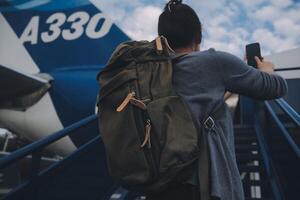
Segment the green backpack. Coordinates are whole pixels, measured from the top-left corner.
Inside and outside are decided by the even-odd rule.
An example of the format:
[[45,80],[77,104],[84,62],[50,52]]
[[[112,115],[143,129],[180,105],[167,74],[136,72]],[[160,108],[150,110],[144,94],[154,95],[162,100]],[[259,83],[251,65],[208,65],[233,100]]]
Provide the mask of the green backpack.
[[101,88],[98,98],[98,109],[99,127],[106,151],[109,171],[112,178],[122,186],[128,189],[145,193],[151,193],[160,191],[183,180],[195,170],[199,159],[200,185],[202,200],[208,199],[208,160],[206,139],[202,135],[204,128],[196,128],[189,110],[181,97],[176,94],[172,85],[172,66],[177,58],[164,37],[158,37],[153,42],[143,41],[131,41],[120,44],[115,51],[104,69],[97,75]]

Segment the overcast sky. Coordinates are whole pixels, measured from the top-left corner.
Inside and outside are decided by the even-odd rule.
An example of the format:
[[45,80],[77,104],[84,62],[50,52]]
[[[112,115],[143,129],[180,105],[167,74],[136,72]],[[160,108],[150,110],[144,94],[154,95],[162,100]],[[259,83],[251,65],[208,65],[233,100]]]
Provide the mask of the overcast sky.
[[[264,55],[289,49],[300,47],[300,2],[289,0],[196,0],[184,0],[182,1],[195,9],[203,25],[203,42],[200,49],[207,49],[212,47],[218,50],[226,51],[234,54],[238,56],[243,56],[245,44],[257,41],[261,43],[262,53]],[[157,20],[167,0],[128,0],[124,1],[116,0],[110,0],[101,2],[103,10],[112,18],[119,27],[133,39],[138,40],[152,40],[157,34]]]

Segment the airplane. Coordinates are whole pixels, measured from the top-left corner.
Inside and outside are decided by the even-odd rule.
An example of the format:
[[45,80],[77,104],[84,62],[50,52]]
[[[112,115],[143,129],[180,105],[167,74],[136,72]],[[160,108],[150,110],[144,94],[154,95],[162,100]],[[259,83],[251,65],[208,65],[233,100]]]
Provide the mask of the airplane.
[[[94,113],[96,98],[99,89],[96,79],[97,73],[104,67],[112,52],[119,43],[130,39],[123,31],[119,29],[101,9],[101,3],[97,0],[81,0],[65,1],[43,0],[25,0],[15,1],[1,0],[0,6],[0,126],[8,129],[33,141],[43,138],[72,124]],[[299,56],[300,48],[265,57],[274,62],[284,77],[291,80],[298,79],[295,85],[299,85],[300,70],[299,65]],[[50,150],[62,156],[67,155],[86,142],[88,138],[93,136],[86,133],[85,138],[74,135],[64,138],[50,146]],[[290,92],[289,95],[299,94],[296,92]],[[296,60],[291,63],[290,59]]]
[[[94,113],[96,98],[99,89],[96,79],[96,75],[105,65],[112,52],[118,44],[130,38],[114,24],[110,18],[100,9],[99,1],[95,0],[52,1],[48,0],[39,1],[34,0],[24,1],[0,1],[0,122],[1,126],[32,141],[45,137],[61,129]],[[84,139],[75,135],[70,138],[66,137],[51,146],[49,149],[63,156],[68,154],[84,143]]]

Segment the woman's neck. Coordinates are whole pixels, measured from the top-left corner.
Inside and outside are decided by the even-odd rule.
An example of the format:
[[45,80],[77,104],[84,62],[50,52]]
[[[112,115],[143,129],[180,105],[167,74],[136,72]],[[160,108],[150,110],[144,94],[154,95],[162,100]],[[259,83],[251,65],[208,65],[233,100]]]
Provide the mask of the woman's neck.
[[197,51],[200,51],[199,45],[193,45],[193,46],[178,48],[174,49],[174,50],[176,53],[177,54],[185,53],[189,53]]

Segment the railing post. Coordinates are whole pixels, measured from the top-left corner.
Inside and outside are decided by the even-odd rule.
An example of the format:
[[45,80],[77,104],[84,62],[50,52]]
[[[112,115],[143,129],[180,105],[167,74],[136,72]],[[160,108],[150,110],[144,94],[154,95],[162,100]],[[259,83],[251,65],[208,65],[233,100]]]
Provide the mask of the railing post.
[[239,99],[240,107],[240,123],[243,124],[247,125],[248,124],[253,124],[254,109],[253,100],[248,97],[240,95],[240,101]]
[[37,151],[32,154],[32,160],[30,170],[30,176],[31,188],[29,191],[29,198],[30,196],[32,200],[38,200],[39,194],[39,179],[38,175],[40,167],[42,152],[43,151]]

